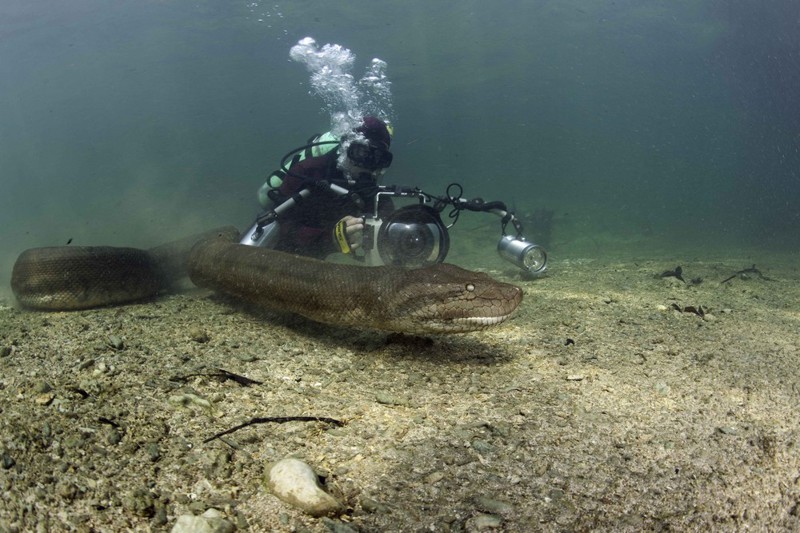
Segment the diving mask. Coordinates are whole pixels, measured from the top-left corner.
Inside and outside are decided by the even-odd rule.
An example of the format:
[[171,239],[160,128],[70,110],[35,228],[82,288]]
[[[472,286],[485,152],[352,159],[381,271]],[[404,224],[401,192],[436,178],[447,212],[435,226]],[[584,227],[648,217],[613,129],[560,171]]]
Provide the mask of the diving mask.
[[368,142],[352,141],[347,149],[347,157],[356,166],[372,171],[389,167],[393,159],[393,155],[390,151],[379,144]]

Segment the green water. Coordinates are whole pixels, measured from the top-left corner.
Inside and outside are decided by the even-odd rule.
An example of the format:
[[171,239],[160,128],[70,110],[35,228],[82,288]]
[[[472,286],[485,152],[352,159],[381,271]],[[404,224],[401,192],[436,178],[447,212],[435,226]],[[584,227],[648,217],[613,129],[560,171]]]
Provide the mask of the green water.
[[0,275],[6,280],[16,253],[31,246],[74,244],[147,245],[230,222],[244,229],[257,212],[256,189],[286,151],[328,126],[329,119],[319,100],[308,94],[308,73],[288,57],[289,48],[304,36],[350,48],[357,56],[357,72],[374,56],[386,60],[392,85],[395,119],[394,162],[385,182],[417,185],[438,194],[453,180],[464,184],[466,195],[503,200],[520,212],[553,211],[550,250],[589,255],[618,246],[628,249],[764,249],[791,253],[798,245],[800,66],[799,4],[786,0],[758,4],[742,1],[515,1],[475,2],[297,1],[291,2],[46,0],[34,2],[7,0],[0,7]]

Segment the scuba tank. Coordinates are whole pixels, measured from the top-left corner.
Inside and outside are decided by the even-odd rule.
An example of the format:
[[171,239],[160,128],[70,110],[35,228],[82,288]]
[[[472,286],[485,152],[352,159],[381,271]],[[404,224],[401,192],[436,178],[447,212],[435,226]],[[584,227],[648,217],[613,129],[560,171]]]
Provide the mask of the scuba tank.
[[[337,148],[340,142],[339,138],[332,134],[332,132],[327,132],[322,134],[318,134],[311,137],[304,146],[291,151],[281,160],[281,167],[270,174],[263,185],[258,189],[258,199],[261,206],[266,209],[274,202],[268,193],[273,190],[277,189],[281,186],[289,168],[294,165],[308,158],[321,156],[326,154]],[[286,162],[291,157],[290,162]]]
[[[307,158],[322,156],[337,148],[340,143],[339,138],[329,132],[312,136],[304,146],[292,150],[282,158],[280,168],[271,173],[258,191],[258,199],[261,206],[269,211],[260,216],[247,232],[241,237],[240,244],[269,248],[273,248],[277,242],[280,234],[278,216],[295,205],[295,200],[291,199],[278,200],[275,194],[282,184],[291,167]],[[310,191],[304,191],[300,196],[307,196]]]

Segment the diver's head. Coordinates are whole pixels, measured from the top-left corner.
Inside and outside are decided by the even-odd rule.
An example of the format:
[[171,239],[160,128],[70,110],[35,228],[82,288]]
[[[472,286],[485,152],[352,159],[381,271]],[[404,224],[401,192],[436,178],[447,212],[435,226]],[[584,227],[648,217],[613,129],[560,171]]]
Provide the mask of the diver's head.
[[383,121],[375,117],[368,116],[363,119],[362,124],[342,138],[342,153],[339,160],[339,168],[347,174],[349,178],[356,179],[365,174],[369,175],[376,180],[390,165],[393,157],[389,149],[391,142],[391,135],[389,126]]

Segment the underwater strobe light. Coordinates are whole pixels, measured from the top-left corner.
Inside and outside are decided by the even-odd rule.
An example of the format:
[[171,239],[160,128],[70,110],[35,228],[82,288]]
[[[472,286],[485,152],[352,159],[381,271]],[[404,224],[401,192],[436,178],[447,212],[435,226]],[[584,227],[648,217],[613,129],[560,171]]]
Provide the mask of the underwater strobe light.
[[523,238],[516,238],[510,235],[504,235],[499,242],[497,249],[500,256],[504,259],[512,263],[531,274],[541,274],[545,271],[547,264],[547,256],[546,251],[542,247]]

